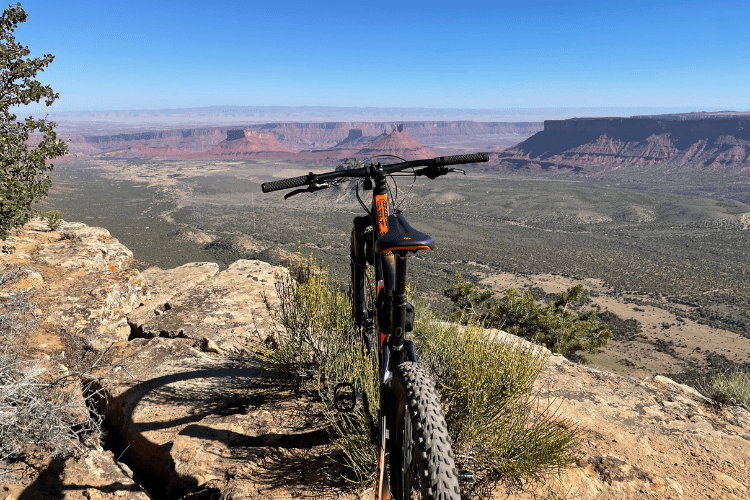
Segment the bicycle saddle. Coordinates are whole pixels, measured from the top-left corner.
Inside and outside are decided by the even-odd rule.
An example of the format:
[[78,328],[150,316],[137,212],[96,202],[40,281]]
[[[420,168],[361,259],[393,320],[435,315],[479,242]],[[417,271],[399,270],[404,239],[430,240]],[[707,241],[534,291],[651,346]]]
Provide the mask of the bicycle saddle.
[[429,250],[434,249],[434,241],[432,237],[426,234],[413,229],[408,223],[402,214],[390,214],[387,219],[388,231],[377,239],[374,247],[375,251],[381,253],[402,250],[409,250],[414,251],[422,249]]

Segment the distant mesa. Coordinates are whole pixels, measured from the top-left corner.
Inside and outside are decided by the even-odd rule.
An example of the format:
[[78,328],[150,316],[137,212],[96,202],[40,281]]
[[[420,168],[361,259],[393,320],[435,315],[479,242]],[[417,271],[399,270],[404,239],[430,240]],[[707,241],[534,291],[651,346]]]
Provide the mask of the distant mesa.
[[226,140],[227,142],[246,138],[246,131],[244,130],[231,130],[227,131],[227,136]]
[[349,135],[345,139],[326,151],[332,152],[335,156],[344,157],[359,157],[362,149],[371,147],[374,143],[388,135],[386,132],[379,135],[364,135],[361,129],[353,129],[349,131]]
[[357,141],[363,139],[363,133],[361,129],[350,129],[347,137],[343,140],[334,146],[334,148],[338,148],[343,146]]
[[296,152],[281,144],[271,133],[264,133],[253,130],[229,130],[227,133],[227,139],[206,152],[204,156],[216,157],[231,156],[235,157],[256,156],[262,153],[282,153],[293,154]]
[[393,128],[391,133],[380,137],[371,144],[358,151],[357,156],[368,157],[379,155],[394,155],[402,157],[407,160],[432,157],[436,156],[434,153],[410,136],[405,130],[405,124],[399,124]]
[[544,129],[517,145],[498,154],[495,164],[507,169],[530,168],[570,168],[599,167],[605,169],[616,169],[624,167],[659,166],[746,170],[750,165],[750,115],[735,115],[718,116],[685,116],[617,118],[584,118],[564,120],[549,120],[544,122]]
[[59,135],[69,140],[70,158],[82,156],[146,156],[188,158],[258,158],[333,164],[347,158],[365,158],[387,154],[413,159],[494,149],[491,163],[481,166],[509,170],[536,169],[587,173],[624,168],[669,168],[671,172],[699,168],[750,171],[750,113],[730,112],[702,113],[644,116],[625,118],[578,118],[566,120],[549,120],[542,123],[516,123],[453,121],[409,122],[405,123],[381,122],[271,123],[188,129],[137,131],[107,135],[87,135],[63,132]]
[[[427,122],[407,122],[405,127],[393,122],[251,123],[226,127],[213,127],[160,130],[148,130],[149,124],[143,124],[144,131],[131,126],[111,128],[111,135],[101,135],[109,130],[99,123],[78,124],[74,131],[61,131],[57,136],[70,140],[68,158],[95,156],[117,157],[158,156],[189,158],[207,158],[210,151],[212,157],[245,157],[277,159],[333,164],[346,157],[368,157],[361,150],[372,150],[375,143],[388,137],[396,124],[396,134],[406,134],[416,140],[421,147],[432,149],[442,154],[456,154],[489,149],[500,150],[517,143],[542,129],[542,123],[473,122],[469,121],[431,121]],[[269,135],[278,142],[265,143]],[[90,133],[82,133],[88,128]]]
[[401,157],[408,160],[412,159],[427,158],[436,156],[433,152],[410,136],[405,130],[405,124],[393,125],[393,131],[388,134],[385,130],[381,135],[369,136],[365,135],[361,129],[350,129],[348,136],[330,149],[322,150],[307,150],[298,152],[298,158],[307,161],[338,161],[348,158],[368,158],[379,155],[392,155]]

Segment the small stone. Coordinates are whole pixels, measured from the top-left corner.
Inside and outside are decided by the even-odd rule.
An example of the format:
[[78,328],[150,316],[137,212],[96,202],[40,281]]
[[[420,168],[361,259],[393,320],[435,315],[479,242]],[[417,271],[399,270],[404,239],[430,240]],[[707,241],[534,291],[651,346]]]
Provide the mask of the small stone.
[[207,338],[206,336],[201,339],[201,350],[205,352],[209,352],[218,354],[222,355],[225,353],[217,345],[213,340]]

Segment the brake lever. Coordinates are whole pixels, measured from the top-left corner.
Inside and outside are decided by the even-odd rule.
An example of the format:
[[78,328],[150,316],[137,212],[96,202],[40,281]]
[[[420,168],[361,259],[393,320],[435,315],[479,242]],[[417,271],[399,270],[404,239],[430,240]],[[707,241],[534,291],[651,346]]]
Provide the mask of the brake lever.
[[290,192],[284,195],[285,200],[291,197],[301,193],[310,192],[314,192],[323,189],[328,188],[332,185],[328,182],[322,183],[313,183],[309,185],[307,189],[298,189]]
[[461,169],[455,168],[451,168],[443,166],[436,167],[429,167],[415,171],[417,175],[423,175],[433,180],[440,176],[446,175],[452,172],[460,172],[466,175],[466,171]]

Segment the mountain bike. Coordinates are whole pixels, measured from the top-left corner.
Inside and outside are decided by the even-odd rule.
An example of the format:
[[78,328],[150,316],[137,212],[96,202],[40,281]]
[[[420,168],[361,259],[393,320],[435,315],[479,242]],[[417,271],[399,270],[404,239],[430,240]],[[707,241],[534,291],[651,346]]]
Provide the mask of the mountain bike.
[[[389,191],[388,179],[411,169],[413,178],[424,176],[432,180],[452,172],[466,172],[449,166],[489,161],[488,152],[408,161],[385,165],[369,162],[352,168],[317,174],[311,172],[306,175],[261,184],[263,193],[307,186],[287,193],[285,199],[306,192],[315,192],[355,178],[356,196],[367,215],[354,218],[350,245],[352,301],[354,323],[368,352],[376,358],[379,369],[380,396],[377,426],[372,420],[366,394],[355,394],[355,387],[349,383],[338,384],[335,390],[335,401],[339,411],[352,411],[358,399],[362,399],[366,416],[370,418],[371,436],[378,448],[377,499],[460,499],[460,484],[443,411],[433,383],[425,368],[419,364],[413,342],[404,336],[413,328],[414,309],[407,300],[406,287],[407,254],[434,248],[434,238],[411,227],[394,201],[394,197]],[[363,193],[371,190],[372,199],[369,209],[360,196],[360,181]],[[376,287],[367,286],[367,266],[372,266]]]

